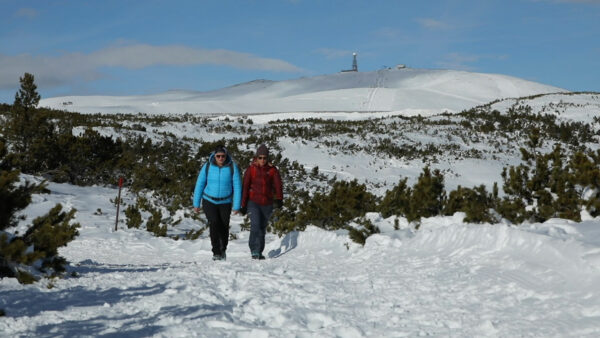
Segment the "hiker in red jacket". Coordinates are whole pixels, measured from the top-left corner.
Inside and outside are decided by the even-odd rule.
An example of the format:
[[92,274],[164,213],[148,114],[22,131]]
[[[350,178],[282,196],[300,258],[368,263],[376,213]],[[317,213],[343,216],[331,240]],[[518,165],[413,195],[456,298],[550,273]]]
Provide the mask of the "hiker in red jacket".
[[266,259],[262,254],[265,246],[265,238],[266,228],[270,217],[274,209],[281,208],[283,196],[282,184],[279,172],[275,166],[268,162],[269,150],[263,143],[257,148],[256,155],[251,164],[244,173],[242,195],[242,206],[241,210],[242,214],[248,213],[250,218],[251,224],[249,243],[251,254],[253,259]]

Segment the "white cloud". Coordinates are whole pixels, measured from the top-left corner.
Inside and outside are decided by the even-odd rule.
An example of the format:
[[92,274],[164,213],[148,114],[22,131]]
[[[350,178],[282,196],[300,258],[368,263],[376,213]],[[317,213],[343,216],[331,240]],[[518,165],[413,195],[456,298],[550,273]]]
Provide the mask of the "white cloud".
[[444,22],[437,20],[429,18],[419,18],[415,20],[423,27],[427,29],[449,29],[450,25]]
[[315,49],[315,53],[323,55],[328,59],[334,59],[348,57],[352,55],[355,51],[344,50],[327,48],[320,48],[316,50]]
[[251,54],[225,50],[216,50],[200,49],[183,46],[156,46],[141,44],[120,46],[106,48],[89,54],[75,53],[65,54],[57,57],[47,56],[34,56],[26,54],[14,56],[0,55],[0,88],[13,88],[18,82],[19,77],[26,71],[35,75],[38,85],[55,86],[78,80],[90,81],[102,77],[101,67],[121,67],[131,69],[138,69],[158,65],[189,66],[206,64],[227,66],[241,69],[286,72],[302,72],[302,69],[282,60],[259,57]]
[[38,11],[32,8],[20,8],[20,9],[16,11],[15,16],[17,17],[21,17],[31,19],[36,17],[39,15]]

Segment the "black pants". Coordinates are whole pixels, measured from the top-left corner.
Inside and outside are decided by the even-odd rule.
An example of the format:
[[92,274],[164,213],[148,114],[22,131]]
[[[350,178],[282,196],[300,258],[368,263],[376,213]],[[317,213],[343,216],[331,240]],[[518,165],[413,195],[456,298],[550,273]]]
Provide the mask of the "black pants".
[[229,236],[229,228],[230,216],[232,208],[232,203],[220,204],[215,204],[203,199],[202,203],[204,212],[208,221],[213,254],[216,255],[221,255],[225,254],[227,248]]

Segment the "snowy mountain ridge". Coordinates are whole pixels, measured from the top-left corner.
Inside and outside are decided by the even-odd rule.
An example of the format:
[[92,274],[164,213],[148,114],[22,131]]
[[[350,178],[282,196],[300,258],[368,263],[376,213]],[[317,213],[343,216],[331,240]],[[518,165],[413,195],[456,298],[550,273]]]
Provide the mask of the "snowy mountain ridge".
[[498,99],[568,91],[559,88],[504,75],[448,70],[407,69],[385,69],[369,72],[346,72],[282,81],[257,80],[207,92],[181,91],[169,91],[162,94],[130,96],[70,96],[41,99],[40,106],[84,113],[106,113],[193,114],[243,114],[285,112],[392,112],[399,114],[414,114],[429,115],[444,112],[457,112]]

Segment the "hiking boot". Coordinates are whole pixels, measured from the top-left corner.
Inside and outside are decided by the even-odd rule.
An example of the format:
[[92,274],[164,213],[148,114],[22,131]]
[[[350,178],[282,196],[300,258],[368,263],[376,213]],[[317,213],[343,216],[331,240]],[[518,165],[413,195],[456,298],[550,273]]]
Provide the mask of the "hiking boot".
[[265,256],[261,255],[263,254],[257,253],[252,253],[252,259],[263,260],[265,259]]
[[215,254],[212,259],[214,260],[212,261],[225,260],[225,256],[223,255],[219,255]]

